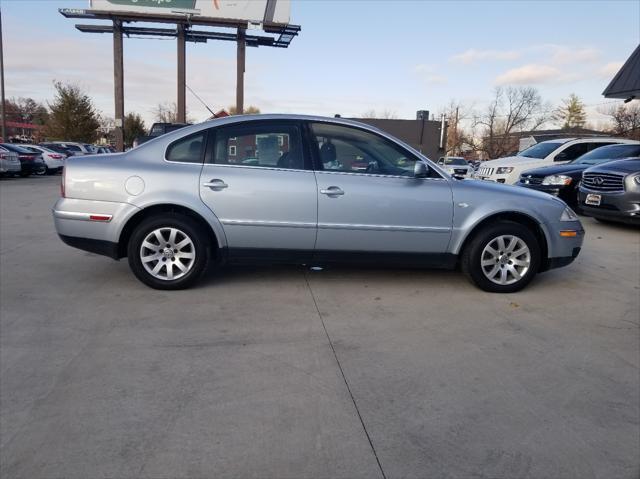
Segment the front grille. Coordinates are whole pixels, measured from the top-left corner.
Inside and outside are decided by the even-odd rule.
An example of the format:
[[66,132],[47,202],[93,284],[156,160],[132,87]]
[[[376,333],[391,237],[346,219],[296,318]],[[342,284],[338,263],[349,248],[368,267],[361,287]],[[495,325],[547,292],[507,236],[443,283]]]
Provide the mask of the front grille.
[[454,169],[454,172],[455,174],[464,175],[468,172],[467,171],[466,169]]
[[531,175],[522,175],[521,178],[521,182],[525,184],[535,185],[539,185],[542,184],[543,178],[541,177],[535,177]]
[[494,170],[493,168],[486,167],[482,167],[478,169],[478,174],[484,176],[491,176]]
[[599,191],[624,191],[624,177],[623,175],[608,173],[583,173],[582,184],[589,189]]

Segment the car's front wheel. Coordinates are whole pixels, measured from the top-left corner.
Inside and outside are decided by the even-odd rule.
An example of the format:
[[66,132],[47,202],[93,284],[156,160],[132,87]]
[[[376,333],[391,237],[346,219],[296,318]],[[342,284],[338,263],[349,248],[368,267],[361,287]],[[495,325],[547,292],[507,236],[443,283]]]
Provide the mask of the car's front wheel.
[[484,228],[477,233],[465,248],[462,254],[461,263],[461,269],[472,282],[485,291],[507,293],[519,291],[531,281],[540,268],[541,256],[539,243],[534,234],[524,225],[509,221],[501,221]]
[[138,279],[149,286],[156,289],[172,290],[188,288],[198,280],[207,267],[211,256],[209,242],[206,233],[197,222],[188,217],[173,213],[167,213],[160,216],[154,216],[143,221],[134,231],[130,238],[128,246],[128,259],[130,267]]

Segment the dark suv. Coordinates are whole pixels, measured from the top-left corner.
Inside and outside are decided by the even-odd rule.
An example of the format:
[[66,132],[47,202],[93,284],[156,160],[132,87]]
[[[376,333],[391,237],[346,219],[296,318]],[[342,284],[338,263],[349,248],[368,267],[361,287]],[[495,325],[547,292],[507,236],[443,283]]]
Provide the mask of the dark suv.
[[618,159],[640,156],[640,142],[636,144],[618,144],[599,147],[579,157],[571,162],[528,170],[522,173],[516,185],[538,190],[557,196],[573,207],[578,206],[578,188],[583,172],[588,168]]
[[632,159],[619,160],[590,168],[584,171],[579,189],[580,206],[586,214],[600,220],[607,221],[613,221],[640,225],[640,157]]

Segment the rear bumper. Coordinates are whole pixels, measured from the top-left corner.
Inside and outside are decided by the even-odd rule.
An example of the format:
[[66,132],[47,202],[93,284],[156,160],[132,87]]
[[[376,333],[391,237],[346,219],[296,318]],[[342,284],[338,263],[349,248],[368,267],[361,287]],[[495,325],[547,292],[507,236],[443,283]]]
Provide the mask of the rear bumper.
[[119,250],[118,243],[108,241],[76,237],[68,236],[59,234],[60,239],[66,244],[75,248],[89,252],[110,257],[114,259],[119,259]]
[[55,227],[58,234],[65,243],[84,250],[117,258],[117,248],[114,256],[112,245],[118,245],[122,229],[126,223],[139,209],[131,204],[125,203],[86,200],[66,198],[60,198],[55,205],[52,212]]

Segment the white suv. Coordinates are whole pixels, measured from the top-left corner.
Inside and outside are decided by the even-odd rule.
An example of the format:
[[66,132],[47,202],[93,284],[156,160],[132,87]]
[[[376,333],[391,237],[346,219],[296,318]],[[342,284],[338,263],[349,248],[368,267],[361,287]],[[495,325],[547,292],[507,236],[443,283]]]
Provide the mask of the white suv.
[[483,162],[477,172],[475,178],[503,183],[513,184],[518,181],[521,173],[525,170],[569,162],[596,148],[607,145],[633,142],[622,138],[592,137],[588,138],[567,138],[551,140],[538,143],[513,156]]

